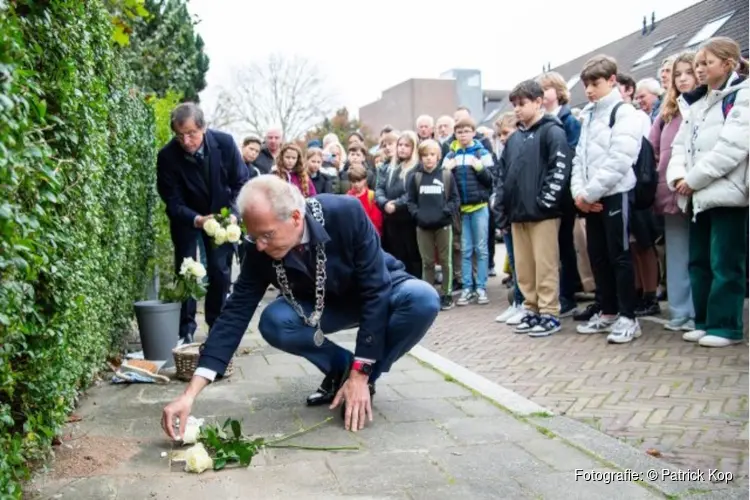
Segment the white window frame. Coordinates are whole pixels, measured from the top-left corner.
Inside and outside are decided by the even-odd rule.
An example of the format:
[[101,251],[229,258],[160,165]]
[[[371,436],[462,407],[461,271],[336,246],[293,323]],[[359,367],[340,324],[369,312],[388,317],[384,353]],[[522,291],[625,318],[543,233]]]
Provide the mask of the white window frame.
[[657,42],[647,51],[642,55],[635,61],[633,63],[633,68],[644,66],[652,62],[669,44],[676,36],[676,35],[664,39]]
[[581,79],[580,78],[580,74],[577,74],[572,77],[566,82],[566,86],[569,91],[579,83]]
[[[735,13],[735,9],[731,11],[708,21],[686,42],[685,47],[687,48],[695,46],[712,37],[730,20]],[[718,21],[723,21],[717,25],[716,28],[709,32],[707,29],[712,23],[716,23]],[[700,38],[697,37],[706,31]]]

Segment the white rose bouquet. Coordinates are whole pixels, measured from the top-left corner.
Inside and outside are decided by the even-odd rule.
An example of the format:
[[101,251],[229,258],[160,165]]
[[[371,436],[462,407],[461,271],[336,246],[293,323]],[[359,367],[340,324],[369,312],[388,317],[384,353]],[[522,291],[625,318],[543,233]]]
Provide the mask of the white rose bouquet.
[[184,259],[181,265],[180,270],[174,282],[161,289],[160,293],[162,301],[169,302],[182,302],[190,298],[198,300],[206,295],[205,279],[206,275],[206,270],[202,264],[189,257]]
[[240,226],[234,221],[231,213],[228,208],[223,208],[219,214],[214,215],[214,217],[206,221],[203,225],[203,229],[206,234],[213,239],[214,245],[219,246],[228,243],[238,243],[243,234]]

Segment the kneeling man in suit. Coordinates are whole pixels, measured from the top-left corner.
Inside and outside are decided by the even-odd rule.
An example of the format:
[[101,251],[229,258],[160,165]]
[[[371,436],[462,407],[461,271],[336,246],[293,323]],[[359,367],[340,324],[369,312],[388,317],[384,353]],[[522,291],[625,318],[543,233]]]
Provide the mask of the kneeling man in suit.
[[[318,390],[307,398],[308,405],[331,404],[332,409],[341,404],[346,429],[357,431],[372,417],[371,401],[378,377],[422,339],[440,311],[439,296],[431,285],[406,273],[404,265],[382,249],[375,229],[358,200],[352,197],[323,194],[306,200],[295,186],[274,176],[260,176],[249,181],[242,189],[237,199],[238,208],[247,229],[247,254],[233,292],[203,347],[196,371],[184,393],[163,410],[162,426],[169,436],[178,439],[174,429],[175,416],[180,419],[180,439],[194,400],[203,388],[223,373],[237,348],[258,305],[270,283],[281,291],[280,296],[264,309],[259,322],[260,333],[269,344],[286,352],[304,357],[320,369],[325,378]],[[324,335],[359,326],[354,354],[328,340]]]

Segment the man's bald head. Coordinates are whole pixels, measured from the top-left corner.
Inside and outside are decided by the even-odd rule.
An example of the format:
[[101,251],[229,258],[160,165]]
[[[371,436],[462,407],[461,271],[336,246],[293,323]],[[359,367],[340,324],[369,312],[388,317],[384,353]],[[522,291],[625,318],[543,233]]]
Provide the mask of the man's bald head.
[[271,152],[275,154],[280,148],[282,143],[283,137],[282,129],[275,127],[268,129],[265,135],[265,145]]

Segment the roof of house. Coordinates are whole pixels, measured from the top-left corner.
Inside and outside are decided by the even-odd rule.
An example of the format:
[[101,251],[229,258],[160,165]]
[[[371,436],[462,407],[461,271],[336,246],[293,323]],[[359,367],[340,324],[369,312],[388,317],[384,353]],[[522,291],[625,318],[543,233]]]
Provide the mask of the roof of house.
[[595,55],[604,54],[614,57],[618,63],[619,71],[631,75],[635,81],[648,77],[658,78],[657,72],[662,61],[667,57],[691,48],[695,49],[700,43],[712,36],[727,36],[738,42],[745,57],[748,53],[748,18],[749,4],[747,0],[704,0],[663,19],[657,19],[654,28],[649,18],[646,34],[640,30],[592,51],[564,64],[550,69],[559,73],[568,80],[568,86],[571,91],[570,106],[581,106],[587,103],[583,86],[579,82],[579,74],[585,62]]

